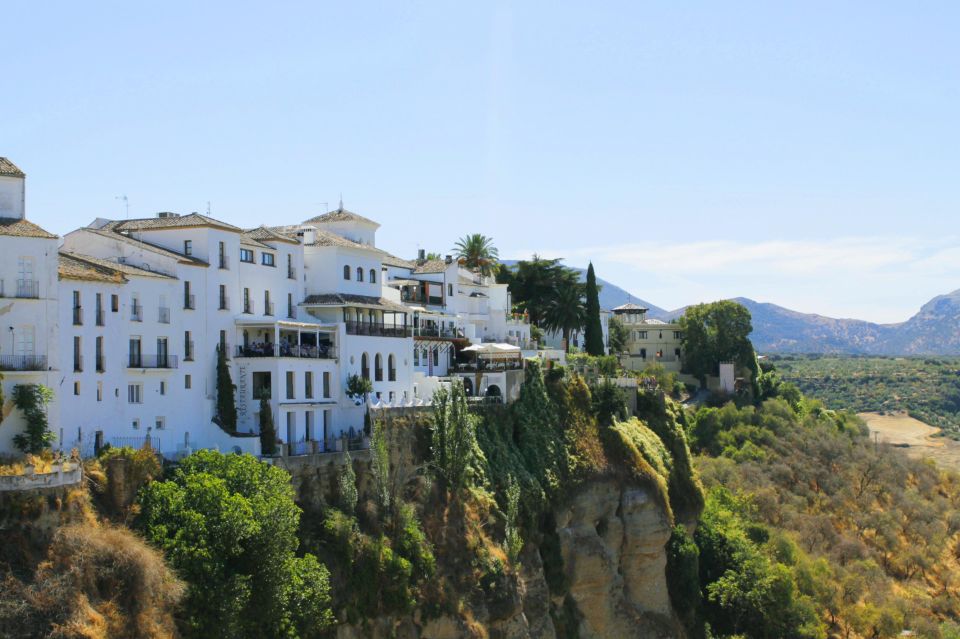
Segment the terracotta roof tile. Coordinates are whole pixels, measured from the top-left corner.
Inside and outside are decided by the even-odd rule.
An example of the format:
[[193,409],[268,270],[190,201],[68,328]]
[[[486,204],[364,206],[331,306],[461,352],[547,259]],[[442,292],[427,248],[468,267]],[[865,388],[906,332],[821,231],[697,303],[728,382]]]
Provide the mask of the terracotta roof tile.
[[416,265],[413,271],[414,274],[431,273],[438,273],[446,271],[449,266],[444,260],[440,259],[441,260],[429,260],[421,264]]
[[380,226],[377,222],[342,208],[305,220],[304,224],[308,224],[343,221],[355,221],[374,225],[378,227]]
[[151,230],[175,228],[204,227],[209,227],[236,232],[241,232],[240,228],[198,213],[192,213],[187,215],[166,217],[155,217],[109,222],[104,228],[120,232],[135,232],[141,230]]
[[303,303],[305,305],[323,305],[327,306],[358,305],[372,306],[385,309],[405,312],[409,312],[409,308],[381,297],[352,294],[335,293],[333,294],[327,294],[311,295],[306,298]]
[[182,253],[165,248],[149,242],[136,239],[125,234],[111,230],[105,230],[106,227],[100,229],[87,227],[80,230],[93,233],[134,246],[141,247],[157,254],[177,260],[181,263],[196,266],[209,266],[208,263],[195,257],[186,255]]
[[84,265],[89,268],[116,273],[118,277],[125,280],[127,276],[132,277],[147,277],[163,279],[178,279],[173,276],[133,265],[120,263],[88,255],[65,250],[59,251],[61,277],[63,277],[63,266],[65,260]]
[[13,177],[24,178],[25,174],[12,162],[8,158],[0,157],[0,175],[4,176]]
[[57,236],[48,232],[37,225],[25,219],[13,218],[0,218],[0,235],[35,238],[50,239],[56,239]]

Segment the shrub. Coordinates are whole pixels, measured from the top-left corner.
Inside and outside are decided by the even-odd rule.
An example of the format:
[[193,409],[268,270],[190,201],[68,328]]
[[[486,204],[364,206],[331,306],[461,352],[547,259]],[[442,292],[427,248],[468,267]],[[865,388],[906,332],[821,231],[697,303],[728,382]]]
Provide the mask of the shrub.
[[45,386],[37,384],[17,384],[13,390],[13,405],[23,413],[26,422],[25,431],[14,436],[13,440],[16,447],[23,453],[38,454],[50,446],[56,436],[49,430],[46,407],[53,398],[53,391]]

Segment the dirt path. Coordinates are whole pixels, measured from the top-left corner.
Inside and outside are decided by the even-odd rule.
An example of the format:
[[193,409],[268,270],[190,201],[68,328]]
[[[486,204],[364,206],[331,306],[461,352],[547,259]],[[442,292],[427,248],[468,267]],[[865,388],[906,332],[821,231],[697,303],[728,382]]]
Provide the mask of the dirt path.
[[955,471],[960,471],[960,443],[946,438],[934,437],[938,429],[904,414],[892,414],[862,413],[858,415],[865,420],[872,433],[881,440],[903,448],[909,455],[916,458],[932,458],[940,465]]

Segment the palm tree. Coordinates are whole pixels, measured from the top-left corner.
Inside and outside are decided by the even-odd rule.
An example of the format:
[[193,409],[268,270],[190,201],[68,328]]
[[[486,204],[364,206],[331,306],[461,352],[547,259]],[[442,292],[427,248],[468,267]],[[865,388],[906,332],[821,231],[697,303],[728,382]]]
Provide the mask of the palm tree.
[[586,319],[586,311],[583,298],[583,287],[578,283],[566,283],[557,289],[552,297],[547,303],[542,321],[545,329],[562,332],[565,351],[569,351],[570,333],[583,327]]
[[457,257],[463,265],[486,276],[490,275],[498,261],[498,250],[493,245],[493,240],[481,234],[470,234],[457,241],[453,249]]

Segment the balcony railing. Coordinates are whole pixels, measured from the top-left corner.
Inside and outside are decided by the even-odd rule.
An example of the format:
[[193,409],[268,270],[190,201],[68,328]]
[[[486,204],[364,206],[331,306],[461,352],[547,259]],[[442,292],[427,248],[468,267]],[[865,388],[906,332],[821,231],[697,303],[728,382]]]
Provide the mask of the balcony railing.
[[273,316],[274,314],[274,303],[270,302],[266,302],[265,305],[265,309],[264,314],[268,316]]
[[101,326],[99,327],[105,326],[105,312],[102,308],[95,311],[95,322],[96,326]]
[[47,369],[47,361],[45,356],[31,355],[0,355],[0,370],[5,371],[42,371]]
[[229,259],[227,255],[219,255],[219,268],[225,270],[229,268]]
[[176,356],[172,355],[144,355],[130,354],[127,360],[127,368],[154,369],[174,369],[178,368],[178,361]]
[[75,326],[81,326],[83,323],[82,307],[78,306],[72,308],[73,324]]
[[523,361],[518,359],[496,360],[489,360],[481,359],[475,362],[460,363],[456,364],[455,369],[459,372],[476,372],[491,371],[491,372],[523,369]]
[[190,294],[184,296],[184,309],[189,310],[195,310],[196,306],[195,295]]
[[170,324],[170,311],[169,307],[158,307],[158,319],[159,323]]
[[411,337],[411,328],[402,326],[389,326],[378,324],[350,321],[345,322],[347,335],[362,335],[386,337]]
[[16,297],[21,298],[35,299],[39,298],[39,281],[34,279],[19,279],[17,282],[17,293]]
[[455,328],[435,326],[422,326],[415,331],[414,336],[431,337],[454,338],[463,337],[463,334]]
[[73,366],[73,372],[83,372],[83,357],[78,354],[74,354],[73,361],[74,361]]
[[296,269],[293,267],[288,267],[287,270],[287,275],[288,279],[296,279]]
[[237,357],[257,358],[264,357],[292,357],[318,359],[336,359],[336,347],[322,344],[318,347],[310,345],[291,345],[270,343],[268,344],[253,344],[246,346],[238,345],[236,351]]

